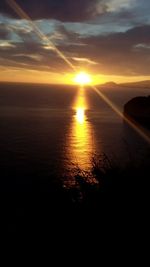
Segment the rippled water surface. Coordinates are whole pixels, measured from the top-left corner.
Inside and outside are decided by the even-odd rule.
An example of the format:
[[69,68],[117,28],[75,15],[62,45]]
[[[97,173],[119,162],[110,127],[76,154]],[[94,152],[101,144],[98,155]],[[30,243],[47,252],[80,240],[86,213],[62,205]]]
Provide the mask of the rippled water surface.
[[[48,175],[51,173],[59,174],[58,173],[68,169],[74,164],[85,169],[90,168],[93,153],[101,154],[102,153],[113,154],[121,158],[125,158],[129,146],[131,150],[136,151],[142,150],[144,146],[144,141],[126,127],[123,122],[99,96],[90,88],[85,88],[45,85],[12,85],[0,84],[0,167],[6,171],[11,169],[19,174],[25,173],[27,178],[33,174],[40,175]],[[134,96],[150,94],[148,89],[117,88],[111,89],[102,89],[104,94],[122,111],[124,104]]]

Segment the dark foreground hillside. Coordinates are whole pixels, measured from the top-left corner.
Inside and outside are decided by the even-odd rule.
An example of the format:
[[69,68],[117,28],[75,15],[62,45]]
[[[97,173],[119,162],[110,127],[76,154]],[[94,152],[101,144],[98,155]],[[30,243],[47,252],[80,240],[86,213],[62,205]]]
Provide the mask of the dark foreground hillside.
[[[76,233],[81,234],[86,233],[89,235],[102,234],[104,227],[109,231],[113,228],[120,227],[121,225],[138,224],[140,217],[146,222],[148,214],[148,210],[149,189],[148,185],[150,174],[149,161],[150,157],[149,152],[144,159],[139,162],[135,162],[130,160],[123,166],[118,166],[117,162],[114,162],[105,155],[97,156],[93,156],[93,169],[89,172],[84,172],[76,167],[72,172],[71,176],[74,177],[74,186],[67,187],[62,183],[54,182],[60,180],[55,177],[42,177],[36,173],[32,174],[27,180],[33,182],[24,183],[20,183],[21,180],[25,182],[26,178],[26,173],[17,173],[17,170],[1,170],[1,220],[3,233],[14,233],[22,236],[30,234],[47,235],[67,235],[76,236]],[[62,181],[66,178],[63,176]]]
[[124,105],[124,113],[129,119],[134,121],[134,122],[138,123],[143,126],[149,129],[150,127],[150,96],[146,97],[142,96],[140,97],[136,97],[132,99]]

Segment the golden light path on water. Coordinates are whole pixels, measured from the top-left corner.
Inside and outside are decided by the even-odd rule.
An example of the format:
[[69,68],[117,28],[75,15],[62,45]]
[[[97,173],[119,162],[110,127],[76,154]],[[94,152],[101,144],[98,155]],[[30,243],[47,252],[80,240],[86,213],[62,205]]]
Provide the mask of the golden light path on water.
[[70,127],[69,138],[68,150],[69,160],[71,162],[80,168],[87,170],[91,165],[91,156],[95,149],[93,131],[92,126],[88,120],[86,113],[88,108],[88,103],[86,98],[85,89],[83,87],[79,88],[79,89],[74,102],[72,106],[74,113]]

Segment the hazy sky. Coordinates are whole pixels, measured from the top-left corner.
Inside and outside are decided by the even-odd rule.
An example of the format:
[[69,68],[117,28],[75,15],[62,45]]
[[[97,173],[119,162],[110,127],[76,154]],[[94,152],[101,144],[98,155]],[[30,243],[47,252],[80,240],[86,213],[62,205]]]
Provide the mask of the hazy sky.
[[97,83],[111,80],[118,81],[132,81],[146,79],[150,79],[150,0],[58,0],[16,0],[20,7],[29,15],[40,30],[47,38],[45,40],[41,40],[28,20],[20,18],[13,9],[8,5],[7,0],[0,0],[0,80],[15,81],[48,82],[56,83],[69,82],[69,73],[73,73],[73,69],[61,58],[47,41],[49,39],[64,54],[68,61],[78,69],[82,69],[96,76]]

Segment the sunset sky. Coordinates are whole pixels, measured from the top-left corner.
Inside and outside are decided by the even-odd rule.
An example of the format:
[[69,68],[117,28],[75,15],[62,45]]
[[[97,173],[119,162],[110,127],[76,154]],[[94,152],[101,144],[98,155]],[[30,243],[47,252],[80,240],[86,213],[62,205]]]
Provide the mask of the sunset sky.
[[[45,83],[72,83],[72,79],[74,71],[71,65],[78,71],[83,70],[92,75],[94,83],[101,83],[110,81],[119,82],[146,80],[150,79],[150,0],[144,0],[73,0],[15,0],[18,4],[27,15],[32,19],[34,24],[46,38],[42,40],[27,19],[24,19],[15,12],[9,5],[7,0],[0,0],[0,81],[36,82]],[[50,43],[54,44],[67,60],[65,62]],[[50,40],[49,45],[47,40]]]

